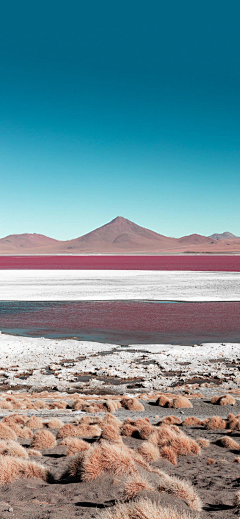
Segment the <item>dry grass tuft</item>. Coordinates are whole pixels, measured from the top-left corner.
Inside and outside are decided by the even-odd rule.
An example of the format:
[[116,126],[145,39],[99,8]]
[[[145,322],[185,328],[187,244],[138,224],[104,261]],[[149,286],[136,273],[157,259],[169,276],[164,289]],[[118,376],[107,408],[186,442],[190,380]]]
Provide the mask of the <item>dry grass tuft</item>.
[[177,426],[169,426],[164,424],[160,427],[150,436],[149,441],[159,446],[161,452],[164,447],[168,447],[175,452],[176,456],[184,456],[189,454],[198,455],[201,451],[200,447],[195,440],[194,440],[181,431],[179,430]]
[[54,417],[55,418],[50,419],[47,423],[47,427],[50,429],[61,429],[59,428],[63,427],[64,423],[60,420],[59,419]]
[[10,483],[18,479],[27,478],[37,478],[41,479],[45,481],[48,479],[49,473],[45,467],[34,462],[35,461],[30,461],[19,458],[8,456],[0,456],[0,484]]
[[209,430],[226,429],[226,421],[220,417],[218,416],[214,416],[212,417],[207,419],[203,422],[205,426],[206,429]]
[[25,426],[26,427],[22,427],[16,423],[11,425],[11,429],[15,432],[18,438],[25,439],[29,439],[33,438],[33,433],[31,429]]
[[102,438],[111,442],[121,442],[122,440],[120,434],[119,428],[117,428],[110,424],[107,424],[104,428],[101,437]]
[[215,459],[211,458],[208,458],[206,463],[208,464],[206,465],[211,465],[216,463]]
[[113,474],[120,475],[138,473],[130,450],[122,444],[118,445],[112,445],[102,440],[100,442],[92,447],[86,452],[74,457],[69,466],[68,471],[70,476],[77,478],[81,481],[93,481],[105,471]]
[[156,405],[163,407],[168,407],[170,406],[166,404],[169,404],[171,401],[171,399],[165,395],[161,395],[161,397],[160,395],[156,401]]
[[240,456],[237,456],[234,460],[234,462],[239,463],[240,463]]
[[129,477],[125,485],[123,492],[123,496],[124,500],[129,501],[137,497],[143,490],[152,491],[154,490],[149,483],[149,482],[138,475],[134,475],[134,477]]
[[18,442],[11,440],[0,440],[0,455],[2,456],[6,456],[6,455],[15,457],[28,458],[28,454],[25,448],[21,446]]
[[89,449],[90,448],[90,444],[81,439],[77,438],[66,437],[61,443],[61,445],[63,445],[67,447],[68,448],[67,452],[67,456],[73,456],[80,452],[83,452]]
[[183,426],[200,426],[202,425],[202,421],[198,418],[193,416],[191,417],[189,417],[185,418],[183,422],[182,423]]
[[215,442],[215,444],[220,446],[223,447],[231,449],[231,450],[240,451],[240,446],[235,440],[228,436],[224,436],[220,438]]
[[13,409],[13,407],[11,403],[12,402],[8,402],[4,400],[3,399],[0,403],[0,409],[4,409],[9,410]]
[[186,502],[190,509],[197,511],[202,511],[202,505],[201,501],[194,488],[188,481],[184,481],[174,476],[171,477],[165,474],[161,482],[158,486],[158,491],[164,491],[170,494],[173,494],[182,499]]
[[210,443],[210,441],[208,439],[204,438],[200,438],[202,437],[198,438],[196,439],[198,440],[196,440],[198,444],[201,448],[205,448],[209,447]]
[[13,429],[4,423],[1,422],[0,425],[0,439],[6,439],[17,440],[17,436]]
[[177,456],[173,449],[169,446],[170,447],[166,446],[160,450],[160,454],[162,458],[166,459],[172,464],[176,466],[177,464]]
[[41,449],[39,450],[49,449],[55,447],[57,444],[56,440],[54,436],[50,431],[46,430],[41,430],[37,432],[36,432],[33,438],[31,446],[32,448]]
[[144,407],[140,401],[136,398],[130,398],[124,397],[123,399],[122,397],[121,403],[122,407],[131,411],[144,411]]
[[217,405],[222,405],[220,406],[227,405],[234,405],[236,402],[233,396],[229,394],[225,394],[227,395],[219,396],[215,396],[211,399],[211,403]]
[[62,439],[66,437],[75,437],[92,438],[100,436],[102,431],[100,427],[97,425],[79,424],[81,425],[65,424],[64,426],[60,428],[57,434],[57,439]]
[[169,425],[178,425],[182,424],[182,423],[181,419],[173,415],[170,415],[166,417],[162,420],[162,423],[165,423]]
[[29,450],[27,451],[29,456],[42,457],[42,453],[38,450],[34,449],[29,448],[31,449],[27,449]]
[[137,427],[136,427],[130,423],[126,421],[125,421],[121,427],[120,431],[122,436],[131,437],[134,433],[138,432],[138,431]]
[[178,396],[172,400],[171,407],[175,409],[180,408],[192,408],[193,406],[191,402],[187,397],[182,396]]
[[33,416],[27,421],[26,426],[29,428],[35,430],[35,429],[39,429],[43,428],[43,424],[41,419],[40,418],[36,416]]
[[98,519],[191,519],[191,517],[186,511],[182,512],[178,511],[173,508],[166,508],[156,504],[152,502],[148,499],[139,499],[139,500],[125,504],[119,504],[115,507],[109,510],[105,511],[97,516]]
[[11,414],[13,415],[6,416],[3,420],[2,422],[10,427],[15,424],[19,425],[20,426],[24,426],[28,420],[28,417],[24,416],[26,415]]
[[227,420],[227,428],[233,430],[240,430],[240,423],[239,416],[237,416],[233,415],[235,414],[229,413]]
[[138,449],[138,453],[149,463],[156,460],[160,458],[159,448],[153,444],[147,441],[144,441],[140,447]]

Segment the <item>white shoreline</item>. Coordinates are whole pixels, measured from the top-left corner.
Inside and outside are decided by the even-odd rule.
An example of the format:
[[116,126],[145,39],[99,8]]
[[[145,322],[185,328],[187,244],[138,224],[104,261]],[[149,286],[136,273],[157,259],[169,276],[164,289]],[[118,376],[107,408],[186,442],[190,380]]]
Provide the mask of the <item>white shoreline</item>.
[[96,270],[0,270],[0,301],[71,301],[130,300],[207,302],[212,301],[240,301],[240,273],[220,272],[165,271]]

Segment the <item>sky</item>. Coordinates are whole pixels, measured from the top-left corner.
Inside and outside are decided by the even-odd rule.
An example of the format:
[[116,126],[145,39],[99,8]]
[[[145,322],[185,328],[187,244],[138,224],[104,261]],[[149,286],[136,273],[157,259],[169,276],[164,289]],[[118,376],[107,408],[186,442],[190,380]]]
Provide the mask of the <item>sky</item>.
[[71,239],[86,233],[118,216],[122,216],[162,234],[177,237],[193,233],[208,235],[217,232],[229,231],[240,236],[240,63],[239,59],[240,37],[239,27],[240,1],[191,0],[103,1],[60,0],[20,1],[10,0],[2,4],[0,27],[0,236],[28,232],[40,233],[59,239]]

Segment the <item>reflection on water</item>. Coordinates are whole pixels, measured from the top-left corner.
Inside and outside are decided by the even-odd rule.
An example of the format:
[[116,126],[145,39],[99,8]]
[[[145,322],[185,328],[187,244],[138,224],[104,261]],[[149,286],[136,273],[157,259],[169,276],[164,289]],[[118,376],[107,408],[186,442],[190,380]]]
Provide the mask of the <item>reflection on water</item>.
[[4,332],[37,337],[42,336],[52,338],[63,337],[75,337],[83,340],[114,343],[123,345],[137,343],[157,343],[190,344],[205,342],[240,342],[240,302],[188,303],[155,302],[117,301],[105,301],[19,302],[12,302],[0,302],[0,329]]

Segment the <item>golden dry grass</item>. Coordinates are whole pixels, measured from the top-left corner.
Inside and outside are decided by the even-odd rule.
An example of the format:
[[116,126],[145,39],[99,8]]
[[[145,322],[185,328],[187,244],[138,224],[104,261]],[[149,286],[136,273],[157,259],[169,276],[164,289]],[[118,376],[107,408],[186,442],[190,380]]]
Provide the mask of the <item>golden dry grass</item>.
[[50,429],[61,429],[59,428],[63,427],[64,423],[62,421],[55,417],[54,417],[47,422],[47,427]]
[[153,488],[148,481],[144,479],[138,475],[134,475],[129,477],[124,487],[123,494],[123,499],[127,501],[130,501],[137,497],[143,490],[151,491],[155,490]]
[[0,424],[0,439],[6,439],[17,440],[17,436],[15,432],[9,426],[2,422]]
[[43,466],[31,461],[26,460],[19,458],[8,456],[0,456],[0,484],[10,483],[18,479],[33,478],[38,478],[46,481],[48,477],[48,473],[47,469]]
[[26,423],[26,426],[31,429],[36,430],[34,429],[39,429],[43,428],[43,424],[41,418],[40,418],[36,416],[32,416]]
[[156,405],[163,407],[166,407],[171,401],[171,399],[165,395],[161,395],[161,397],[160,395],[156,401]]
[[21,446],[18,442],[11,440],[0,440],[0,455],[2,455],[6,456],[6,455],[15,457],[28,458],[28,454],[25,448]]
[[207,419],[203,421],[203,425],[204,424],[206,429],[209,430],[225,429],[226,427],[226,421],[220,417],[218,416],[212,416],[212,417]]
[[240,456],[237,456],[234,460],[234,462],[239,463],[240,463]]
[[183,426],[200,426],[202,425],[202,421],[198,418],[194,416],[190,417],[186,417],[182,423]]
[[172,476],[171,477],[165,474],[158,486],[158,491],[164,491],[170,494],[173,494],[182,499],[186,502],[190,509],[197,511],[202,511],[202,505],[201,501],[194,488],[189,481],[181,480],[178,477]]
[[208,464],[206,465],[212,465],[216,463],[215,459],[211,458],[208,458],[206,463]]
[[208,439],[199,437],[200,438],[196,438],[198,439],[196,440],[198,444],[201,448],[205,448],[209,447],[210,443],[210,441]]
[[234,405],[236,402],[233,396],[229,394],[225,394],[227,395],[219,396],[215,396],[211,399],[211,403],[215,405],[222,405],[220,406],[227,405]]
[[226,426],[228,429],[235,430],[240,430],[240,422],[239,417],[234,415],[235,414],[229,413],[227,419]]
[[187,397],[181,396],[177,396],[177,397],[173,399],[171,403],[171,407],[175,409],[180,408],[192,408],[193,406],[191,402]]
[[122,407],[131,411],[136,411],[136,412],[140,411],[144,411],[144,407],[140,401],[136,398],[129,398],[125,397],[121,399],[121,403]]
[[184,456],[189,454],[198,455],[201,451],[200,447],[197,442],[178,429],[178,427],[174,426],[169,426],[164,424],[160,427],[150,436],[149,440],[153,443],[158,445],[161,451],[165,447],[169,447],[175,452],[176,456]]
[[187,511],[181,512],[169,507],[167,508],[150,501],[149,499],[139,499],[139,500],[125,504],[119,504],[115,507],[109,510],[105,511],[97,516],[98,519],[191,519],[191,517]]
[[29,447],[28,452],[27,450],[29,456],[40,457],[42,457],[42,453],[38,450],[30,448]]
[[117,429],[114,425],[110,424],[107,424],[104,428],[100,437],[111,442],[117,442],[122,441],[120,434],[119,428],[117,426]]
[[226,448],[237,451],[240,451],[240,446],[235,440],[228,436],[224,436],[220,438],[215,442],[215,443],[220,446]]
[[25,439],[30,439],[33,437],[33,433],[31,429],[27,427],[26,426],[22,427],[16,423],[15,423],[11,425],[11,429],[15,432],[18,438]]
[[166,446],[160,449],[160,456],[165,459],[169,461],[172,464],[176,466],[177,464],[177,456],[175,451],[169,446]]
[[38,430],[34,435],[31,446],[32,448],[41,450],[48,449],[55,447],[57,444],[56,440],[54,436],[50,431],[46,430]]
[[66,424],[61,428],[60,428],[57,434],[57,439],[62,439],[69,436],[73,437],[92,438],[100,436],[102,432],[101,428],[97,425],[79,424],[81,425]]
[[138,453],[149,463],[156,460],[160,458],[160,455],[159,448],[153,444],[147,441],[144,441],[138,449]]
[[182,423],[181,419],[173,415],[170,415],[166,417],[162,420],[162,423],[165,423],[171,425],[178,425],[182,424]]
[[63,445],[67,447],[67,456],[73,456],[80,452],[83,452],[89,449],[90,448],[90,444],[81,439],[77,438],[74,438],[68,437],[63,440],[62,439],[61,445]]
[[234,500],[234,505],[239,508],[240,508],[240,491],[239,489],[235,495]]
[[14,424],[21,425],[19,426],[24,426],[28,420],[28,419],[29,418],[22,414],[23,415],[16,414],[12,414],[10,415],[5,417],[2,422],[3,423],[11,427]]

